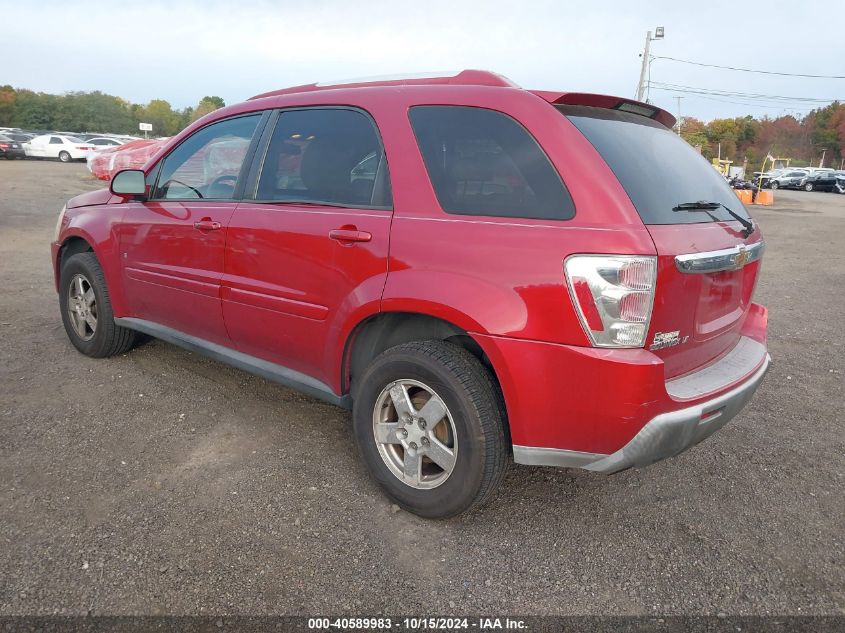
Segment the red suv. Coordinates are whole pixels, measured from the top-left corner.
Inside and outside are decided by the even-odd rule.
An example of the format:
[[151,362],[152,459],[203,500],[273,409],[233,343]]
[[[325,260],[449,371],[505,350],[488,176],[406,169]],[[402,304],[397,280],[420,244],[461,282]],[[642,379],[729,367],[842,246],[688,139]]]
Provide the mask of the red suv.
[[353,411],[354,438],[372,475],[397,504],[424,517],[450,517],[488,499],[502,478],[510,455],[519,464],[578,467],[609,474],[678,454],[725,425],[752,396],[768,367],[765,308],[751,301],[765,247],[759,230],[718,172],[670,129],[675,119],[656,107],[615,96],[524,90],[492,72],[466,71],[450,76],[296,87],[264,94],[207,115],[174,138],[140,170],[121,171],[106,189],[70,199],[59,218],[52,254],[63,322],[73,346],[89,356],[102,357],[128,351],[140,332],[186,347]]

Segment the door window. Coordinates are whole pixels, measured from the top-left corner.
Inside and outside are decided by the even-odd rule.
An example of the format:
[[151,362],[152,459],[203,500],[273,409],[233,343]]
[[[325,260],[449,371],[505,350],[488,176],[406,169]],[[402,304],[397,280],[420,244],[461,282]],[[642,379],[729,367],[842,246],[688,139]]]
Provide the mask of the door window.
[[343,108],[323,109],[315,108],[288,111],[281,114],[268,147],[259,179],[256,197],[260,201],[311,202],[354,207],[389,207],[391,203],[383,150],[372,120],[362,112]]
[[233,199],[247,150],[257,128],[261,115],[255,114],[220,121],[200,129],[185,140],[164,159],[153,198],[158,199]]
[[49,143],[50,144],[63,144],[63,140],[61,138],[57,137],[51,137]]

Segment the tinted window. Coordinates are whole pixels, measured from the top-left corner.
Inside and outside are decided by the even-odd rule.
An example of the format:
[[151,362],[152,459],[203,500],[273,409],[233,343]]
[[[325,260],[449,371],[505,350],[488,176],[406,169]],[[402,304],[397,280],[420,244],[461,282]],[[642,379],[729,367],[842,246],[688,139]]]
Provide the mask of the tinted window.
[[49,143],[52,144],[63,144],[63,142],[61,138],[57,137],[50,137],[50,139]]
[[614,173],[625,190],[645,224],[673,224],[715,221],[734,221],[725,209],[701,211],[673,211],[673,207],[686,202],[708,201],[722,203],[738,214],[747,217],[744,208],[721,175],[694,149],[677,135],[661,124],[642,116],[607,109],[575,106],[558,107],[593,145]]
[[411,109],[410,118],[431,181],[443,211],[453,214],[548,219],[570,219],[574,214],[573,203],[558,174],[535,140],[522,126],[509,116],[487,109],[458,106],[418,106]]
[[256,196],[258,200],[279,201],[310,201],[352,206],[389,206],[390,202],[383,151],[372,121],[363,113],[345,109],[309,109],[283,112],[278,121],[267,150],[258,185]]
[[184,141],[164,159],[153,198],[178,199],[232,199],[246,153],[261,116],[257,114],[221,121],[202,128]]

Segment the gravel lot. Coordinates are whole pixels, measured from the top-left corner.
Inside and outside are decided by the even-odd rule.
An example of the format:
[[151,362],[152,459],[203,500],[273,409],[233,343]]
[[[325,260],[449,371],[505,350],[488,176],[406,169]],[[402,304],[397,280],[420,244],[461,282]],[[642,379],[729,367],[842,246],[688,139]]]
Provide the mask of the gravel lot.
[[0,615],[21,614],[407,614],[845,614],[845,558],[843,554],[845,465],[843,331],[845,305],[845,195],[777,191],[777,206],[753,209],[769,244],[757,298],[770,308],[770,346],[775,365],[746,411],[712,439],[675,459],[609,477],[582,471],[513,467],[494,503],[482,510],[448,522],[428,522],[394,509],[368,478],[353,449],[348,413],[156,340],[108,361],[88,359],[67,342],[58,313],[48,249],[59,208],[68,197],[100,186],[82,165],[35,161],[0,162],[0,337]]

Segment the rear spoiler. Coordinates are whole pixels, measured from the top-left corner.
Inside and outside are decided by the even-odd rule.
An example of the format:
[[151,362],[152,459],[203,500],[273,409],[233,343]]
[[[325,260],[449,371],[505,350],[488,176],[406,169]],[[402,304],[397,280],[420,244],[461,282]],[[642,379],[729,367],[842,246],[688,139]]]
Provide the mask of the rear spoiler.
[[672,128],[676,122],[676,118],[668,112],[653,105],[630,99],[606,95],[587,93],[566,93],[546,91],[530,91],[553,105],[574,105],[613,109],[643,116],[657,121],[668,128]]

